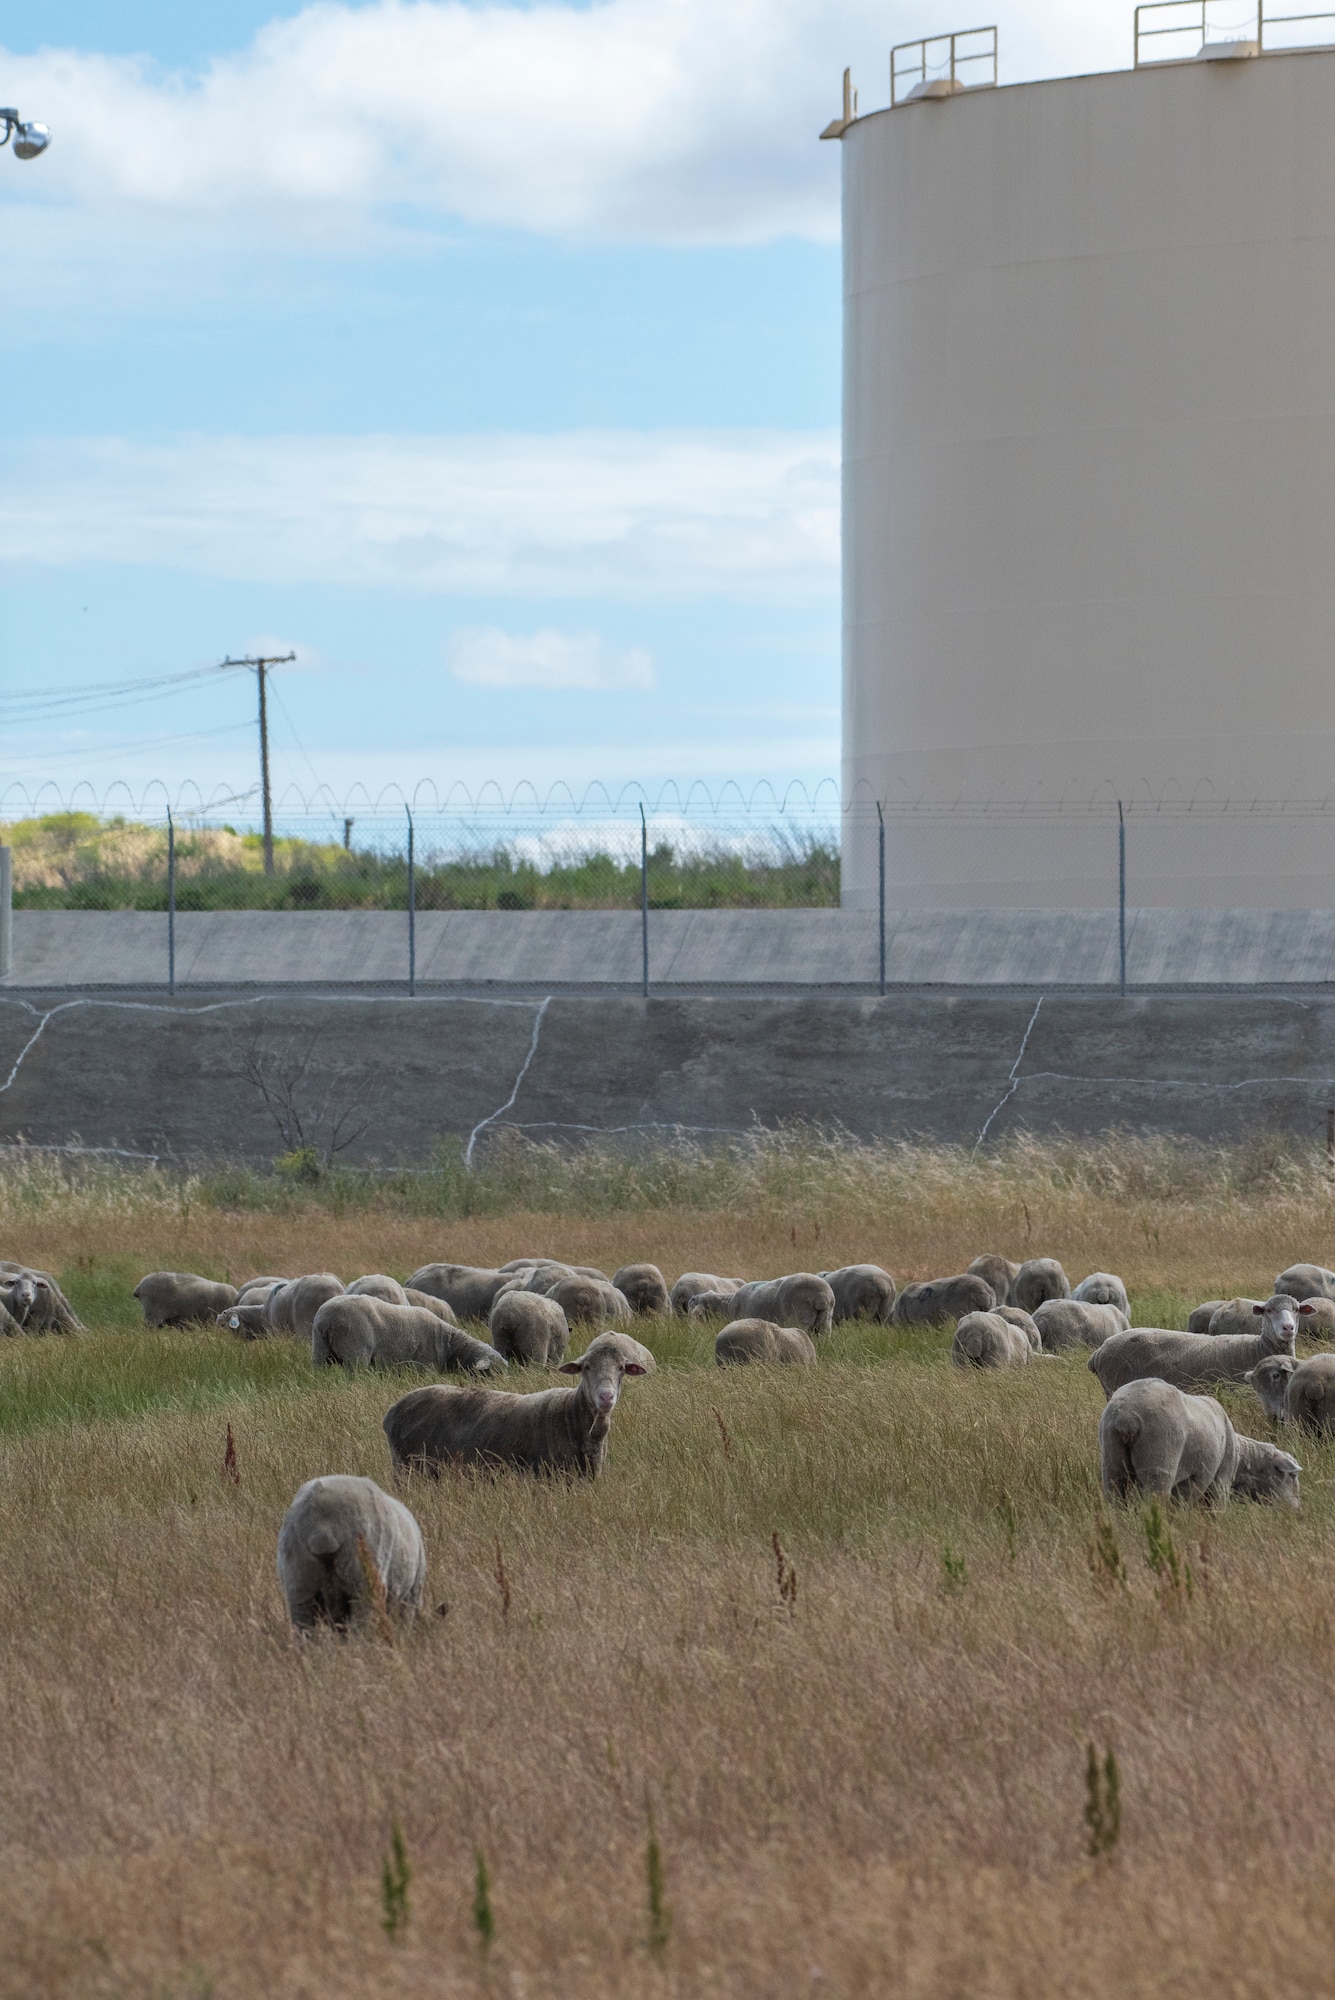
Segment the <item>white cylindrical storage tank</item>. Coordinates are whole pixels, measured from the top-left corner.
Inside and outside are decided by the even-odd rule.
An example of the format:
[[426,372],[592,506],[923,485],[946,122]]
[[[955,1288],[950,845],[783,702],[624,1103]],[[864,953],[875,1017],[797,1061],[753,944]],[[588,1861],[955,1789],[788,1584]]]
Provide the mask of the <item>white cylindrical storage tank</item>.
[[[1310,50],[1246,60],[1192,61],[919,100],[855,120],[842,135],[845,284],[844,421],[844,904],[869,908],[877,898],[876,800],[887,807],[887,899],[893,905],[1104,905],[1116,901],[1116,800],[1319,801],[1335,793],[1335,51]],[[1286,907],[1335,903],[1335,813],[1307,837],[1258,821],[1220,863],[1219,839],[1184,819],[1159,826],[1158,891],[1131,900]],[[944,813],[949,805],[1098,799],[1108,807],[1094,838],[1084,823]]]

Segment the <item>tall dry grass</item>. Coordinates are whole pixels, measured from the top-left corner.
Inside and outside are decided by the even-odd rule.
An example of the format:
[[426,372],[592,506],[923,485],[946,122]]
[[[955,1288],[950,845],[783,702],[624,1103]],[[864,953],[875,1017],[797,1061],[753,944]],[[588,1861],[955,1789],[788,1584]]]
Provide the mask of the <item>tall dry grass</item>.
[[[1294,1254],[1322,1255],[1330,1207],[1321,1181],[1240,1190],[1237,1163],[1215,1161],[1203,1188],[1162,1188],[1149,1232],[1125,1191],[980,1164],[972,1189],[927,1155],[888,1211],[844,1193],[823,1203],[491,1214],[450,1222],[383,1209],[226,1211],[170,1186],[73,1184],[6,1214],[3,1243],[60,1267],[96,1328],[82,1341],[11,1342],[0,1361],[0,1993],[96,1996],[631,1995],[1241,1994],[1327,1989],[1332,1940],[1330,1663],[1335,1602],[1335,1446],[1305,1443],[1301,1515],[1244,1506],[1170,1521],[1191,1594],[1156,1575],[1139,1513],[1119,1513],[1113,1529],[1126,1583],[1095,1557],[1097,1385],[1075,1357],[988,1378],[951,1371],[945,1335],[840,1330],[812,1372],[713,1369],[708,1328],[651,1324],[660,1373],[626,1388],[604,1478],[593,1486],[456,1478],[408,1489],[428,1542],[430,1616],[391,1646],[377,1633],[300,1645],[289,1636],[273,1570],[277,1523],[301,1480],[323,1470],[390,1476],[380,1417],[404,1382],[314,1374],[294,1346],[130,1330],[124,1280],[150,1264],[407,1269],[426,1253],[479,1259],[548,1247],[610,1266],[627,1255],[757,1272],[880,1252],[899,1274],[958,1268],[978,1248],[1025,1249],[1055,1250],[1070,1264],[1121,1268],[1144,1298],[1258,1287]],[[1087,1855],[1084,1770],[1088,1744],[1115,1750],[1124,1785],[1122,1834],[1110,1860]],[[412,1865],[408,1922],[395,1942],[382,1930],[381,1873],[397,1821]],[[670,1936],[651,1951],[646,1859],[650,1809],[662,1852]],[[484,1951],[472,1915],[479,1847],[490,1872],[496,1939]],[[1247,1392],[1227,1397],[1240,1425],[1271,1435]],[[222,1476],[230,1423],[240,1484]],[[774,1535],[797,1590],[780,1592]]]

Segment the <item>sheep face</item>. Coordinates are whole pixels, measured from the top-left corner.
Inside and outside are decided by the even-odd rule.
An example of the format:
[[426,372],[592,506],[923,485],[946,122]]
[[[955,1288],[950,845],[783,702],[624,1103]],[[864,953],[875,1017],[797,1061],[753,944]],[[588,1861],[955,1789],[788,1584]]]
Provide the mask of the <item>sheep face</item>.
[[610,1416],[618,1402],[623,1381],[627,1375],[642,1377],[647,1371],[643,1363],[629,1358],[611,1341],[605,1346],[601,1336],[579,1359],[563,1363],[560,1373],[581,1376],[582,1395],[600,1415]]
[[1259,1330],[1271,1351],[1294,1351],[1299,1324],[1300,1305],[1288,1295],[1276,1294],[1263,1304],[1254,1306],[1252,1312],[1264,1322]]
[[1244,1381],[1253,1388],[1267,1414],[1276,1421],[1281,1420],[1286,1412],[1286,1396],[1288,1381],[1298,1365],[1294,1356],[1284,1353],[1269,1356],[1244,1375]]
[[44,1289],[44,1281],[37,1280],[30,1274],[25,1273],[10,1280],[3,1288],[3,1297],[10,1315],[21,1324],[25,1325],[37,1302],[39,1289]]
[[1285,1506],[1296,1511],[1300,1505],[1300,1464],[1292,1455],[1273,1446],[1252,1441],[1251,1463],[1240,1464],[1234,1483],[1236,1491],[1255,1500]]

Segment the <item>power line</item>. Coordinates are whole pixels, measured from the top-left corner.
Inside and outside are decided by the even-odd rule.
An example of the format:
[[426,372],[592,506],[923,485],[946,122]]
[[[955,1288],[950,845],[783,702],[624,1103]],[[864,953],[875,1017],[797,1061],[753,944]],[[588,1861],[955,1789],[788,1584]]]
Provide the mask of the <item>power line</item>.
[[[35,715],[76,709],[126,705],[151,698],[165,691],[214,677],[221,669],[217,665],[165,675],[139,677],[122,681],[81,684],[62,689],[27,689],[0,691],[0,708],[7,711],[22,708]],[[220,664],[223,668],[252,663],[229,661]]]

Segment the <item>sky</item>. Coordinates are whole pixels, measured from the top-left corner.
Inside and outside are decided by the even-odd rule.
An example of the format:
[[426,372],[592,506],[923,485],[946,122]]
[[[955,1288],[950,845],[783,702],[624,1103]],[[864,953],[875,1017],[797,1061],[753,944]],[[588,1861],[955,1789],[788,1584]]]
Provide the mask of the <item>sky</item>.
[[[887,101],[890,44],[963,24],[913,0],[599,0],[593,5],[384,0],[287,8],[270,0],[14,0],[0,8],[0,101],[51,126],[50,152],[28,164],[0,151],[0,233],[6,281],[0,324],[0,816],[36,794],[106,798],[114,784],[244,792],[257,775],[253,676],[196,673],[127,706],[39,705],[38,694],[189,674],[241,653],[297,653],[272,675],[275,782],[293,792],[606,783],[809,786],[837,775],[839,750],[839,146],[818,143],[851,64],[863,112]],[[1009,0],[998,13],[1001,81],[1126,65],[1133,17],[1129,0]]]

